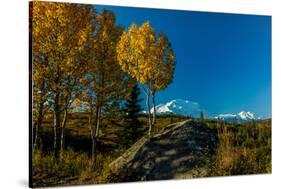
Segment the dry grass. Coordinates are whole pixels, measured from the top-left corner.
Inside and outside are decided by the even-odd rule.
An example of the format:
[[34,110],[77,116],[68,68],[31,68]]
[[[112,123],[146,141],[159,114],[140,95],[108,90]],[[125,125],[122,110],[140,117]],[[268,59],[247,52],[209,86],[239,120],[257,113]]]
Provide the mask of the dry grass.
[[249,127],[249,125],[234,126],[234,130],[231,125],[223,125],[217,126],[219,141],[220,142],[218,147],[217,152],[215,159],[211,164],[210,172],[210,176],[222,176],[235,175],[250,174],[271,173],[271,128],[268,124],[264,123]]
[[59,162],[57,162],[52,154],[46,154],[39,150],[36,150],[33,155],[33,160],[32,164],[33,168],[33,177],[34,187],[51,186],[61,186],[68,185],[85,184],[102,183],[106,182],[106,177],[108,169],[107,167],[111,161],[115,158],[109,155],[97,154],[95,165],[87,153],[78,153],[68,148],[63,154]]

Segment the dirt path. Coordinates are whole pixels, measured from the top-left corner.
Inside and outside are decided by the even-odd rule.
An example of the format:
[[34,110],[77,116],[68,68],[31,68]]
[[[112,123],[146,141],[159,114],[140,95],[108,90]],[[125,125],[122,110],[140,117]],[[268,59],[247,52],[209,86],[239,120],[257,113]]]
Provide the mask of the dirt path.
[[207,175],[206,164],[211,158],[215,151],[217,144],[217,138],[214,132],[209,128],[199,122],[190,120],[171,125],[164,128],[161,132],[150,139],[142,138],[121,156],[111,163],[110,166],[112,173],[108,178],[113,182],[126,182],[130,181],[153,180],[173,179],[184,178],[203,177]]

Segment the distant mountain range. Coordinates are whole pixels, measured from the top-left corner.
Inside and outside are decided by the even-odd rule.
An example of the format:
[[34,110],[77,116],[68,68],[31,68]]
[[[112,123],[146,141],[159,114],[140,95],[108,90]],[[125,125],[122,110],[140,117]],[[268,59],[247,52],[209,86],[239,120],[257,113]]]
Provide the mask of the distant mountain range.
[[237,121],[241,123],[242,122],[248,122],[254,120],[260,120],[261,118],[256,116],[255,113],[243,111],[240,112],[236,114],[221,114],[217,116],[213,117],[216,119],[220,119],[223,120],[227,122],[231,122],[236,118]]
[[[206,117],[210,117],[211,115],[208,111],[202,108],[199,104],[199,103],[187,100],[179,99],[174,99],[176,100],[172,100],[164,104],[160,104],[156,106],[156,112],[159,114],[175,114],[187,116],[199,117],[201,112],[204,112],[204,114]],[[151,112],[153,112],[153,109],[151,109]]]
[[[199,103],[187,100],[180,99],[176,99],[168,102],[164,104],[160,104],[156,106],[156,112],[159,114],[174,114],[188,116],[196,117],[200,117],[200,113],[203,112],[205,117],[208,118],[218,119],[223,120],[229,122],[231,122],[236,118],[237,121],[241,123],[242,122],[246,122],[254,120],[259,120],[260,118],[255,115],[255,113],[250,112],[242,111],[236,114],[229,114],[231,113],[225,114],[220,114],[215,116],[203,108],[201,107]],[[151,109],[151,112],[153,112],[153,109]],[[145,110],[144,113],[146,113]]]

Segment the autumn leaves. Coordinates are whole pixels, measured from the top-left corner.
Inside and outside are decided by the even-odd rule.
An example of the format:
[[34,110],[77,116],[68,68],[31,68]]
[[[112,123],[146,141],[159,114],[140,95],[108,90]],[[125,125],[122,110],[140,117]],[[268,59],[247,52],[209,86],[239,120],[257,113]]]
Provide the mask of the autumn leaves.
[[149,136],[151,136],[156,119],[156,111],[150,112],[151,106],[155,109],[155,95],[158,91],[167,87],[172,81],[175,68],[175,57],[167,37],[160,33],[155,32],[148,21],[139,27],[134,23],[127,29],[116,25],[114,12],[104,11],[97,13],[91,5],[83,5],[63,3],[33,2],[32,7],[32,57],[33,75],[32,79],[33,89],[33,142],[35,147],[37,143],[36,137],[40,129],[45,112],[52,112],[54,121],[54,155],[58,161],[64,149],[64,132],[69,114],[81,101],[88,106],[86,110],[89,114],[89,126],[92,138],[92,159],[95,160],[96,142],[99,136],[100,125],[102,116],[109,113],[115,106],[125,100],[137,80],[145,92],[149,122]]
[[[33,77],[33,98],[37,99],[33,104],[33,112],[44,112],[39,109],[44,108],[53,112],[54,122],[54,154],[57,160],[64,148],[64,130],[71,104],[80,94],[82,85],[81,80],[86,72],[86,66],[90,60],[88,55],[92,49],[90,48],[94,26],[92,22],[95,17],[95,14],[91,6],[87,5],[80,6],[75,4],[39,2],[33,2],[32,7],[32,55]],[[44,114],[40,113],[37,117],[33,117],[33,119],[43,119]],[[40,125],[36,124],[35,134],[40,129]],[[49,105],[43,107],[37,106],[43,103]],[[35,139],[34,144],[38,143]]]
[[[135,24],[131,25],[127,32],[124,32],[117,46],[117,57],[118,61],[121,66],[122,70],[130,74],[130,76],[138,80],[140,84],[144,85],[143,90],[146,96],[146,101],[149,123],[149,138],[150,136],[156,121],[155,100],[155,96],[156,92],[167,87],[171,82],[173,78],[173,74],[175,69],[175,61],[174,54],[172,50],[171,45],[166,37],[161,33],[156,33],[150,25],[148,21],[139,27]],[[152,101],[153,113],[151,116],[150,101]],[[151,96],[152,100],[149,100]]]

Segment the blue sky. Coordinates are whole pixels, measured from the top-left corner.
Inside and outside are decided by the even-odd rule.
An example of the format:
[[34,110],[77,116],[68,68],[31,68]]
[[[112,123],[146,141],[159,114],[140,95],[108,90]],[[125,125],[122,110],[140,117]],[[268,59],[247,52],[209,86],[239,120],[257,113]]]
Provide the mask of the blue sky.
[[157,94],[157,103],[164,103],[173,99],[185,99],[195,101],[210,112],[214,114],[225,113],[237,113],[243,110],[254,112],[263,117],[271,117],[271,17],[267,16],[215,13],[171,10],[170,10],[105,6],[94,6],[99,11],[103,9],[115,11],[118,24],[127,28],[133,23],[140,25],[148,20],[156,31],[162,32],[169,38],[176,56],[177,64],[173,83],[166,89]]

